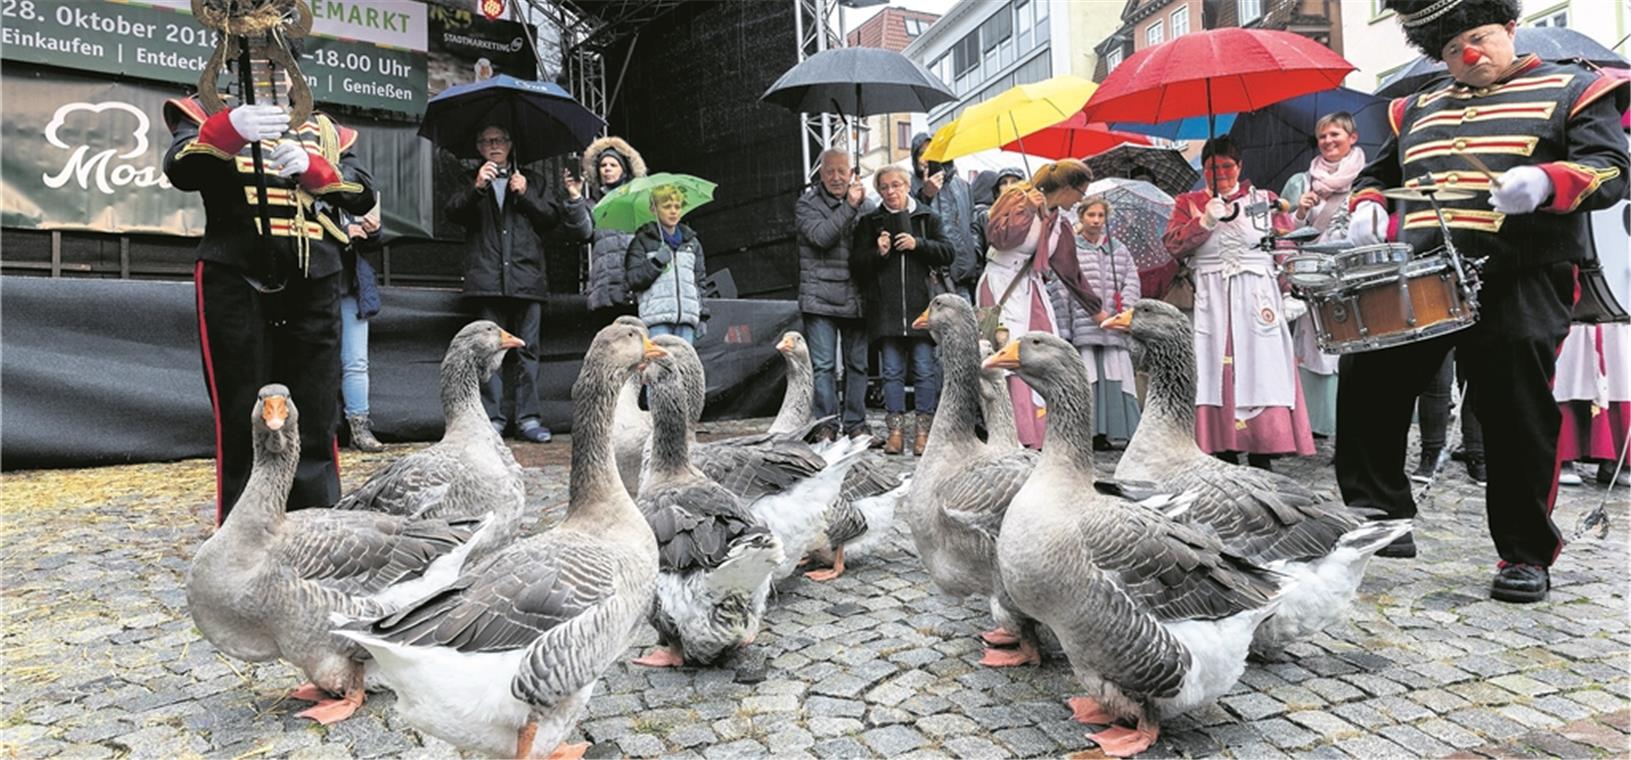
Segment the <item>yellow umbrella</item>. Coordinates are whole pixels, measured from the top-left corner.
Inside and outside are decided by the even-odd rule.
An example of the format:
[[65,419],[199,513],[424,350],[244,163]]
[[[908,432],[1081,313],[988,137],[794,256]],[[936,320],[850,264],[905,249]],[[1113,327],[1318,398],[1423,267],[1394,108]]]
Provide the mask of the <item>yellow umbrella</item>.
[[1097,88],[1095,83],[1077,76],[1061,75],[1040,82],[1015,86],[989,100],[969,107],[960,116],[937,131],[923,153],[925,160],[947,161],[985,150],[1001,147],[1064,121],[1080,111]]

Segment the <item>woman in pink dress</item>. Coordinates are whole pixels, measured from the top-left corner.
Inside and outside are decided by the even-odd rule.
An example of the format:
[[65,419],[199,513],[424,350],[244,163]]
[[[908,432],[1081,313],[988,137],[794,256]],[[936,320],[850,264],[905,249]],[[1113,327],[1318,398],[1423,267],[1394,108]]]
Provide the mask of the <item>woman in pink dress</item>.
[[[984,270],[976,288],[976,306],[991,307],[1001,302],[1001,325],[1014,338],[1030,330],[1057,333],[1057,321],[1046,284],[1050,271],[1076,298],[1092,302],[1090,313],[1096,313],[1102,305],[1080,273],[1074,232],[1066,211],[1082,199],[1092,174],[1082,162],[1069,159],[1044,165],[1029,182],[1011,186],[991,208],[986,235],[990,246]],[[1020,443],[1031,448],[1040,448],[1045,433],[1044,402],[1017,375],[1008,376]]]
[[1631,426],[1627,413],[1631,396],[1631,324],[1573,324],[1559,352],[1552,392],[1562,414],[1558,453],[1560,465],[1558,478],[1561,485],[1582,485],[1585,462],[1598,462],[1598,481],[1605,483],[1612,479]]
[[[1209,139],[1201,155],[1208,188],[1178,196],[1163,242],[1173,257],[1186,262],[1195,277],[1194,318],[1197,367],[1197,441],[1203,450],[1234,462],[1239,452],[1247,452],[1249,464],[1270,470],[1270,459],[1279,454],[1313,455],[1314,447],[1272,254],[1257,247],[1266,233],[1261,216],[1247,212],[1248,206],[1277,203],[1277,196],[1241,180],[1240,152],[1227,136]],[[1286,215],[1273,212],[1269,224],[1285,231],[1292,226]]]

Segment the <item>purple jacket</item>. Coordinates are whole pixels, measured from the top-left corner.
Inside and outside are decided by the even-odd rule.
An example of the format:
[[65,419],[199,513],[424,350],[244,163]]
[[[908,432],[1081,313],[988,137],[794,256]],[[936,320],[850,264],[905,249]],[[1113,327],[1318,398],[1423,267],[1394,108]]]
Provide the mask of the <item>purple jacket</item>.
[[[1096,293],[1103,294],[1105,312],[1112,315],[1121,310],[1131,308],[1140,298],[1141,285],[1135,261],[1124,245],[1112,237],[1100,245],[1089,245],[1079,234],[1076,239],[1078,260],[1083,279],[1090,283]],[[1060,336],[1079,348],[1106,345],[1123,347],[1127,346],[1125,334],[1101,329],[1084,307],[1055,281],[1050,283],[1049,292],[1057,318]]]

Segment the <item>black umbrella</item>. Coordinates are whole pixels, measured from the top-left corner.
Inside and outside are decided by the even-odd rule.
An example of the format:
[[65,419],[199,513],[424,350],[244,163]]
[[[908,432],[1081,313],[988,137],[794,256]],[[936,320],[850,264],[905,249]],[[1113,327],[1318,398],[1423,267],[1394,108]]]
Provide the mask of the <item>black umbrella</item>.
[[1156,147],[1125,143],[1084,159],[1095,179],[1114,178],[1136,179],[1150,183],[1173,197],[1188,191],[1199,178],[1200,174],[1176,148]]
[[605,128],[605,122],[574,99],[565,89],[553,83],[518,79],[504,74],[487,79],[449,88],[428,101],[419,134],[462,158],[481,158],[476,146],[476,136],[486,127],[496,125],[508,130],[513,144],[512,155],[517,163],[525,163],[583,148]]
[[1256,187],[1278,192],[1295,173],[1308,171],[1311,161],[1318,152],[1314,129],[1320,117],[1340,111],[1349,113],[1355,120],[1360,143],[1367,156],[1376,156],[1385,139],[1392,134],[1387,118],[1387,99],[1344,88],[1337,88],[1279,102],[1253,112],[1239,114],[1228,134],[1242,151],[1241,162],[1243,174]]
[[[1548,61],[1560,61],[1570,59],[1582,59],[1601,67],[1618,68],[1631,68],[1631,63],[1617,53],[1578,31],[1564,27],[1521,27],[1516,30],[1514,46],[1519,55],[1533,53]],[[1419,91],[1434,79],[1445,76],[1447,69],[1442,62],[1422,56],[1391,75],[1378,86],[1375,92],[1378,97],[1393,98],[1402,97]]]
[[851,116],[861,117],[889,113],[927,113],[932,107],[955,99],[955,95],[936,77],[914,61],[894,51],[864,47],[845,47],[820,52],[788,70],[761,96],[761,100],[803,113],[837,113],[840,117]]

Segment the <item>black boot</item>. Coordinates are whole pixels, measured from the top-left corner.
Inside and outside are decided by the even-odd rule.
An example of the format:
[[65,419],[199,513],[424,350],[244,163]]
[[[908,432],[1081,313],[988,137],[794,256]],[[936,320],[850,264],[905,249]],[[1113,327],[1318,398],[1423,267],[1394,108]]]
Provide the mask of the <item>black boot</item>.
[[350,444],[354,449],[364,452],[376,452],[383,451],[385,447],[375,436],[371,430],[370,418],[366,415],[347,417]]
[[1248,466],[1270,472],[1274,471],[1272,464],[1275,455],[1263,454],[1248,454],[1247,458]]
[[1499,570],[1492,583],[1491,598],[1500,601],[1514,603],[1530,603],[1546,600],[1550,586],[1548,569],[1541,566],[1525,564],[1509,564]]
[[1437,461],[1440,455],[1440,451],[1428,450],[1422,450],[1417,470],[1411,474],[1410,479],[1422,483],[1429,482],[1437,465]]
[[1487,486],[1488,482],[1488,478],[1486,464],[1482,455],[1468,453],[1465,458],[1467,472],[1470,479],[1480,486]]

